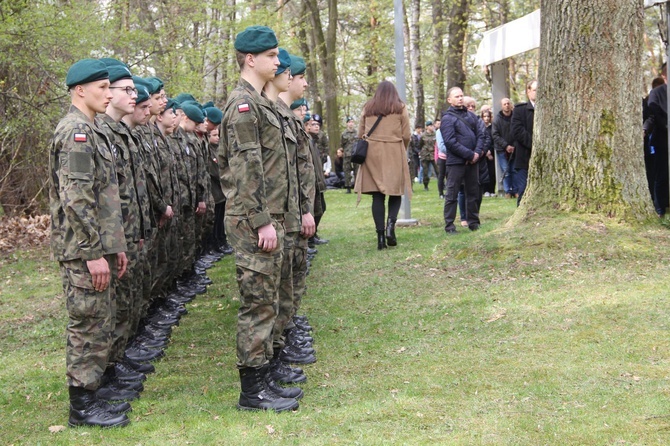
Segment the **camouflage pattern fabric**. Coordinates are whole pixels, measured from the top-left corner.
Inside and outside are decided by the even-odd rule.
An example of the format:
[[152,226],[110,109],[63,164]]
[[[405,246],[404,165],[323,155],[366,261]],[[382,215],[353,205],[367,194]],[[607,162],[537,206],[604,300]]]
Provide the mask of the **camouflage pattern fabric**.
[[427,130],[422,136],[420,142],[420,151],[419,156],[421,161],[430,160],[434,160],[435,155],[434,153],[436,138],[435,132],[430,132]]
[[127,343],[134,331],[131,331],[134,319],[133,315],[140,311],[142,300],[142,283],[140,280],[142,276],[142,267],[139,263],[140,258],[139,245],[131,244],[126,252],[126,256],[128,261],[126,272],[122,278],[115,280],[115,301],[114,328],[108,362],[113,363],[122,359],[124,354]]
[[116,270],[116,256],[106,254],[105,258],[108,262],[112,272],[110,286],[103,292],[95,291],[92,284],[92,279],[85,262],[79,259],[60,262],[60,269],[66,301],[69,318],[66,330],[66,354],[67,380],[69,386],[83,387],[90,390],[96,390],[99,386],[101,378],[107,366],[114,329],[114,321],[112,316],[115,311],[114,297]]
[[299,186],[299,174],[297,169],[298,163],[298,138],[291,126],[294,115],[288,106],[279,98],[276,104],[276,109],[282,125],[282,132],[287,150],[287,166],[289,182],[287,209],[285,216],[285,227],[287,234],[301,231],[302,219],[301,205],[300,202],[301,198]]
[[[282,125],[272,103],[255,91],[252,85],[241,79],[230,95],[224,111],[219,153],[222,188],[226,197],[226,215],[224,221],[227,236],[236,253],[237,280],[240,292],[240,307],[238,313],[237,346],[238,368],[264,366],[273,355],[272,342],[272,331],[277,313],[278,291],[281,274],[284,240],[284,216],[288,210],[289,179],[287,161],[287,151],[282,134]],[[258,246],[258,228],[272,223],[277,233],[277,249],[270,253],[262,252]]]
[[49,187],[51,222],[51,248],[53,257],[57,260],[64,261],[77,259],[90,260],[98,259],[107,254],[125,252],[126,246],[122,221],[118,185],[115,170],[115,159],[103,132],[73,105],[67,114],[57,125],[51,147],[49,163],[51,173]]
[[287,231],[284,241],[283,257],[282,261],[280,282],[278,290],[278,311],[273,332],[273,349],[275,350],[283,348],[285,344],[284,340],[283,333],[293,315],[294,305],[293,271],[294,251],[296,241],[300,233],[296,232],[288,233]]
[[249,220],[243,216],[225,216],[224,223],[229,242],[235,248],[236,264],[236,277],[240,294],[240,304],[238,312],[237,335],[237,364],[238,368],[251,367],[261,367],[273,357],[273,329],[278,311],[278,288],[280,283],[283,254],[284,230],[281,218],[270,220],[277,232],[278,246],[272,253],[261,252],[258,246],[258,237]]
[[321,170],[323,170],[323,164],[327,162],[327,158],[330,153],[329,145],[329,141],[327,136],[323,130],[320,130],[318,134],[314,136],[315,143],[317,148],[320,155],[321,163]]

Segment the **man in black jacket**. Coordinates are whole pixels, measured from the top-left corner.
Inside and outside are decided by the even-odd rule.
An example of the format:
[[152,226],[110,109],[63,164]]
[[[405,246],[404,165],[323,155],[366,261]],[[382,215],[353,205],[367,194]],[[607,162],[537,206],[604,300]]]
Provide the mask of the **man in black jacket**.
[[516,194],[514,186],[513,166],[514,158],[514,142],[511,130],[511,122],[514,106],[509,98],[503,98],[501,101],[501,108],[492,124],[492,136],[495,150],[499,165],[503,175],[503,186],[506,198],[510,198]]
[[515,155],[514,167],[515,169],[515,188],[518,195],[517,205],[520,203],[526,188],[528,173],[529,162],[532,150],[532,145],[534,113],[537,89],[537,81],[533,80],[528,83],[526,89],[526,94],[529,102],[517,104],[514,109],[511,122],[512,134],[514,139]]
[[483,128],[479,124],[478,117],[463,106],[463,91],[457,87],[451,87],[447,93],[447,100],[450,105],[449,109],[443,114],[440,129],[447,151],[447,188],[444,208],[445,230],[449,235],[457,232],[454,223],[456,212],[458,192],[461,184],[464,184],[466,203],[466,216],[469,229],[474,231],[480,227],[478,199],[479,193],[479,170],[476,163],[481,156],[484,141]]

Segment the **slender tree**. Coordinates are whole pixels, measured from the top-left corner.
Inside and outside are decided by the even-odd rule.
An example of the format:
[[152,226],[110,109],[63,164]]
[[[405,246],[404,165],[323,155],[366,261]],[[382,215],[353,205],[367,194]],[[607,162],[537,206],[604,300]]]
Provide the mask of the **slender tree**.
[[411,19],[409,27],[409,38],[412,90],[415,106],[415,125],[422,125],[425,121],[424,100],[424,90],[422,70],[421,54],[420,15],[421,8],[420,6],[421,0],[410,0],[410,13]]

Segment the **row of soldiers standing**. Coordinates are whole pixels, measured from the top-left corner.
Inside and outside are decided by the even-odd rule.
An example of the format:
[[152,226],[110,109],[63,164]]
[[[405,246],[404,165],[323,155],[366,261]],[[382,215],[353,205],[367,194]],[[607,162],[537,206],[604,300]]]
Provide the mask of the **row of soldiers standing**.
[[[183,94],[169,101],[159,78],[134,78],[126,65],[113,59],[85,59],[72,65],[66,79],[73,105],[56,129],[50,155],[50,191],[53,255],[60,263],[69,316],[66,355],[70,402],[70,425],[126,426],[130,400],[137,398],[147,374],[155,369],[150,362],[161,357],[173,327],[187,311],[184,306],[211,283],[204,271],[232,249],[227,242],[224,220],[236,253],[237,272],[241,295],[237,341],[242,390],[238,407],[242,409],[296,409],[303,390],[278,385],[305,382],[304,372],[287,364],[315,362],[307,320],[295,316],[303,293],[308,259],[307,238],[315,233],[314,216],[321,214],[322,191],[315,186],[313,148],[288,107],[272,107],[278,132],[265,141],[278,141],[286,153],[293,143],[296,157],[262,146],[254,148],[253,140],[268,133],[264,130],[247,134],[248,140],[232,142],[229,137],[244,138],[243,125],[230,121],[231,110],[245,115],[244,106],[230,106],[236,96],[233,92],[224,113],[212,104],[199,105],[192,96]],[[261,239],[262,215],[277,220],[274,245],[245,246],[249,238],[240,239],[239,228],[245,225]],[[272,166],[286,165],[285,173],[297,175],[298,164],[305,170],[291,182],[292,190],[264,171],[267,154],[277,152]],[[239,53],[267,40],[268,29],[253,27],[241,33],[235,43]],[[304,80],[293,101],[305,93],[304,60],[284,58],[284,70]],[[218,128],[224,122],[220,154],[216,147]],[[277,236],[284,223],[293,243]],[[241,164],[232,163],[231,149],[245,158]],[[241,57],[256,57],[265,51],[244,53]],[[267,303],[271,312],[261,315],[258,310]],[[257,206],[247,207],[249,196],[257,200]],[[288,206],[300,196],[299,209]],[[262,332],[269,335],[260,340],[252,339]],[[260,179],[251,170],[260,167]],[[249,111],[258,111],[248,103]]]

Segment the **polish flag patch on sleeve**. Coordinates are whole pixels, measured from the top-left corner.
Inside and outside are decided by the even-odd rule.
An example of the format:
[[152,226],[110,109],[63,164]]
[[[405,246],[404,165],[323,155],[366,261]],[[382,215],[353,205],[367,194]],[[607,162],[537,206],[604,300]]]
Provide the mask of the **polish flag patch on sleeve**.
[[74,141],[77,142],[87,142],[87,135],[84,133],[75,133],[74,136]]
[[243,113],[248,112],[250,111],[250,107],[248,103],[242,103],[244,104],[240,104],[236,107],[238,108],[238,112]]

